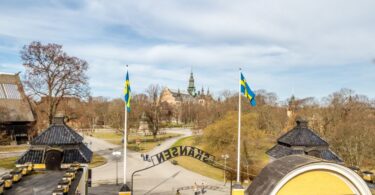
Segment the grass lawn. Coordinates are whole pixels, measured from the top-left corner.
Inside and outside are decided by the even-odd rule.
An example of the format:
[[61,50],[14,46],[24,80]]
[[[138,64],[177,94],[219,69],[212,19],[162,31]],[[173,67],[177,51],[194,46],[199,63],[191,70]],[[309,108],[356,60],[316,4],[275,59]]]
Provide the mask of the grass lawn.
[[[0,168],[8,169],[12,169],[15,168],[15,161],[20,157],[7,157],[9,158],[4,158],[0,159]],[[100,155],[94,153],[92,160],[92,161],[89,166],[91,168],[97,167],[102,165],[108,162],[107,161],[104,157],[103,157]]]
[[123,134],[121,134],[113,132],[114,133],[110,132],[94,132],[92,135],[93,137],[102,139],[113,144],[120,145],[121,145]]
[[[196,159],[189,157],[178,157],[174,159],[179,163],[177,164],[187,169],[200,174],[217,180],[222,181],[224,176],[223,170],[215,168],[211,166]],[[173,146],[179,146],[183,145],[188,146],[192,146],[194,141],[193,140],[193,136],[189,136],[191,137],[186,137],[178,140],[178,141],[173,144]],[[194,145],[198,148],[200,146]]]
[[107,163],[107,159],[102,156],[98,154],[94,153],[92,158],[92,162],[89,164],[89,168],[93,168],[98,167]]
[[[171,138],[180,136],[181,134],[172,133],[168,133],[163,135],[158,135],[157,138],[160,141],[153,141],[153,136],[130,135],[129,134],[128,141],[129,141],[128,146],[129,149],[134,150],[140,152],[147,152],[151,150],[155,147],[162,141]],[[93,137],[99,138],[109,142],[113,144],[120,145],[122,145],[122,138],[123,134],[119,133],[111,132],[95,132],[94,134],[93,132]],[[138,144],[134,143],[138,140],[141,142]]]
[[15,166],[15,161],[20,157],[7,157],[9,158],[4,158],[0,159],[0,168],[9,169],[13,169]]
[[13,152],[24,151],[28,149],[29,147],[29,145],[13,145],[9,146],[0,146],[0,152]]

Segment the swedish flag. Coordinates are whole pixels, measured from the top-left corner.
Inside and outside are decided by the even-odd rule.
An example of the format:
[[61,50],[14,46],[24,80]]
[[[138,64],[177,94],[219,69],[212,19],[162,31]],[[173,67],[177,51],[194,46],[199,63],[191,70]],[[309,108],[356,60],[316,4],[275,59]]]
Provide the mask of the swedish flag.
[[129,77],[129,75],[127,71],[126,78],[124,92],[124,97],[127,110],[127,112],[130,112],[130,107],[131,93],[130,95],[131,91]]
[[249,99],[251,105],[254,106],[256,105],[255,94],[250,88],[246,81],[246,80],[242,73],[241,74],[241,78],[240,83],[241,87],[241,91],[247,99]]

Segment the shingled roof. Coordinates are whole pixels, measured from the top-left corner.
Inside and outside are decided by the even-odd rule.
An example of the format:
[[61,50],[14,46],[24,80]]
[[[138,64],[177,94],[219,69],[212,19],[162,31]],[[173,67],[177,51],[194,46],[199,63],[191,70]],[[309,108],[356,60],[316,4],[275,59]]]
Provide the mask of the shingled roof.
[[31,106],[27,97],[24,92],[21,81],[18,74],[10,74],[0,73],[0,122],[4,123],[11,122],[34,122],[35,118],[33,114]]
[[64,118],[62,117],[56,117],[54,120],[53,124],[47,128],[47,129],[34,139],[32,140],[31,144],[34,145],[55,145],[74,144],[80,144],[84,138],[81,136],[63,122]]
[[307,125],[307,121],[301,119],[296,120],[297,126],[282,136],[277,140],[277,144],[269,150],[266,153],[270,156],[277,159],[286,156],[297,154],[304,154],[317,157],[323,159],[331,161],[342,162],[341,158],[329,149],[329,144],[310,129],[309,129]]
[[90,163],[92,156],[92,151],[87,148],[87,146],[81,143],[78,149],[68,149],[64,150],[64,155],[63,153],[64,158],[63,159],[63,163],[72,163],[76,162],[83,163]]
[[[76,162],[81,163],[90,163],[92,158],[92,152],[87,146],[82,143],[81,143],[78,148],[74,148],[66,149],[63,152],[63,158],[62,163],[66,163],[68,164]],[[31,149],[25,152],[16,162],[16,164],[24,164],[28,162],[39,164],[45,163],[45,158],[44,160],[46,147],[42,149]]]
[[285,145],[292,146],[328,146],[329,144],[315,133],[307,127],[307,121],[305,121],[301,119],[300,119],[296,121],[297,125],[296,127],[285,134],[278,139],[278,142]]
[[44,152],[46,152],[42,149],[38,149],[34,150],[35,149],[31,149],[27,151],[26,152],[26,153],[19,158],[16,162],[16,164],[23,164],[29,162],[39,164],[39,163],[43,163],[44,159]]
[[83,137],[81,136],[68,126],[64,122],[64,117],[55,117],[52,124],[43,132],[38,136],[31,142],[31,148],[27,151],[17,160],[16,164],[23,164],[29,162],[40,164],[45,163],[46,153],[52,148],[57,148],[62,151],[63,159],[62,157],[62,162],[67,164],[76,162],[81,163],[90,163],[92,158],[92,152],[83,142]]
[[280,157],[296,154],[304,154],[304,151],[302,150],[293,150],[292,148],[285,146],[277,144],[268,151],[267,150],[267,154],[275,158],[282,158]]

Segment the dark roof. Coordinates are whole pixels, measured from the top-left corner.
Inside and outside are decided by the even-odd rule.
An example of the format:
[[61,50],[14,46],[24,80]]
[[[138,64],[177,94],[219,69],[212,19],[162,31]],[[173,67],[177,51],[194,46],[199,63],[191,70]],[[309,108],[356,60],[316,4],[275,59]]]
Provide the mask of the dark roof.
[[318,156],[318,157],[326,160],[339,162],[343,162],[343,160],[337,155],[332,151],[329,149],[325,150],[320,151],[320,156]]
[[324,161],[310,156],[298,155],[290,155],[292,156],[287,156],[276,160],[267,165],[253,181],[244,194],[251,195],[269,195],[271,192],[281,179],[285,177],[288,173],[297,168],[305,165],[317,162]]
[[83,137],[81,136],[68,126],[64,122],[64,117],[55,117],[53,120],[53,124],[31,142],[33,148],[43,148],[38,150],[36,149],[32,149],[28,151],[22,156],[17,161],[18,164],[23,164],[27,162],[40,163],[44,163],[44,153],[49,149],[51,145],[55,147],[57,145],[63,152],[63,158],[62,163],[72,163],[76,162],[83,163],[90,163],[92,158],[92,152],[87,146],[82,143]]
[[78,144],[82,143],[83,137],[81,136],[68,126],[63,123],[55,123],[50,126],[43,132],[38,136],[31,141],[32,146],[33,145],[54,145],[73,144]]
[[277,159],[286,156],[298,154],[305,155],[305,154],[308,155],[323,159],[325,160],[339,162],[343,162],[342,159],[329,149],[328,148],[324,149],[309,150],[311,151],[305,153],[305,151],[303,150],[297,150],[290,147],[285,146],[277,144],[269,150],[266,153],[270,156]]
[[68,149],[64,150],[63,157],[63,162],[61,163],[72,163],[76,162],[83,163],[90,163],[92,158],[92,151],[87,148],[84,144],[80,144],[79,148],[77,149]]
[[0,122],[34,122],[35,118],[29,101],[27,97],[24,92],[21,81],[18,74],[8,74],[0,73]]
[[293,150],[292,148],[285,146],[277,144],[278,145],[276,145],[266,152],[269,156],[276,158],[280,158],[286,156],[296,154],[304,154],[304,151],[302,150]]
[[297,122],[297,126],[279,138],[276,145],[266,152],[270,156],[274,158],[279,158],[290,155],[297,154],[304,154],[316,157],[330,161],[343,162],[340,157],[333,152],[329,149],[329,144],[312,131],[313,130],[308,129],[307,122],[300,119],[295,122]]
[[87,161],[91,162],[92,157],[93,153],[85,144],[80,144],[79,149],[80,151],[84,156]]
[[315,133],[312,130],[308,129],[306,121],[297,121],[297,126],[282,136],[278,139],[278,143],[283,144],[289,146],[329,146],[329,144]]
[[28,150],[27,152],[22,155],[16,162],[16,164],[23,164],[28,162],[35,163],[43,163],[44,159],[43,158],[44,154],[44,150]]
[[165,89],[168,90],[177,101],[185,101],[192,100],[195,98],[189,94],[189,93],[182,90],[175,90],[167,88]]
[[[80,144],[78,148],[67,149],[63,150],[63,158],[62,163],[72,163],[76,162],[81,163],[90,163],[92,158],[92,151],[87,148],[84,144]],[[31,149],[24,153],[16,162],[16,164],[24,164],[29,162],[34,163],[44,163],[45,161],[44,157],[45,149]]]

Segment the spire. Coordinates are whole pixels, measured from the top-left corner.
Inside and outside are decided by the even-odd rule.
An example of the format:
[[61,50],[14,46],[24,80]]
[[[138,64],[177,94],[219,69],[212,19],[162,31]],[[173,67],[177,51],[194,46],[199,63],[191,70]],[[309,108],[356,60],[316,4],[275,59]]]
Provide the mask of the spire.
[[207,95],[210,95],[210,91],[208,86],[207,91]]
[[196,91],[194,81],[194,76],[192,71],[191,70],[189,81],[188,90],[187,88],[188,93],[192,96],[195,96],[196,95]]

